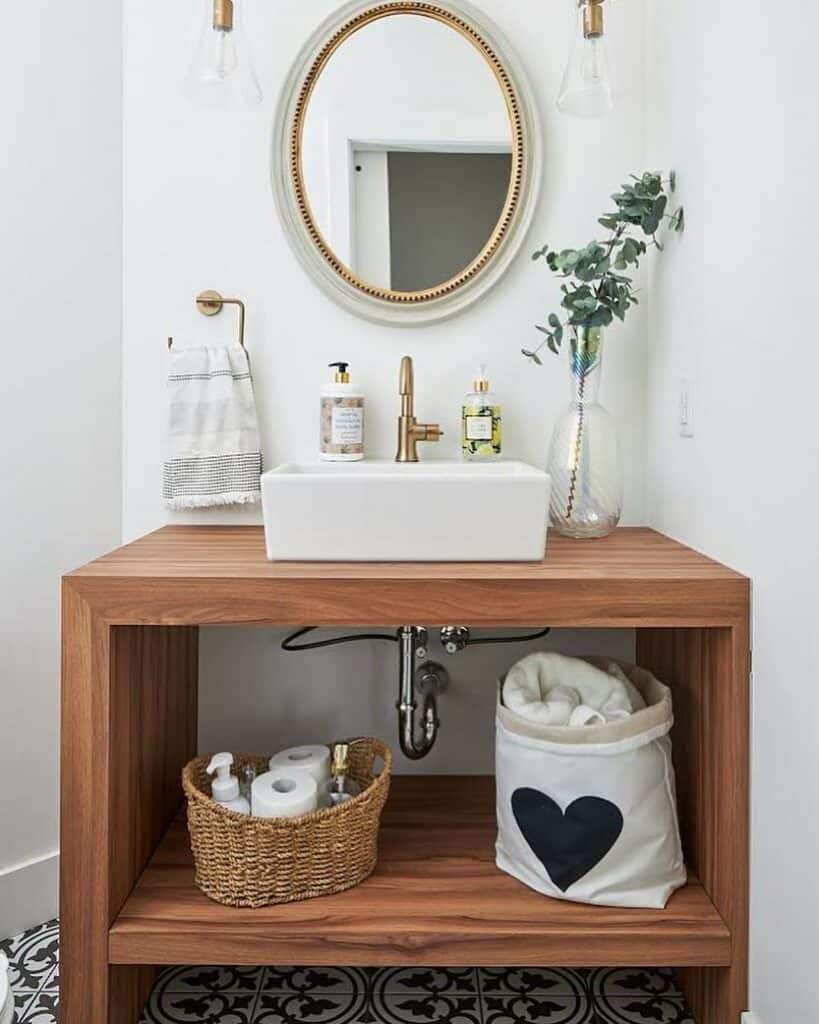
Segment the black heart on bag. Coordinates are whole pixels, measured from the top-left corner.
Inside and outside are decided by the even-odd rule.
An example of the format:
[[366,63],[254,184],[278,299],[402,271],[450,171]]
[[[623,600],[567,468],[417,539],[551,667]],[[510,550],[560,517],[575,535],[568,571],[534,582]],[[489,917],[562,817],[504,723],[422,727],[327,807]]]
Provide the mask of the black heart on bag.
[[543,865],[553,883],[564,892],[601,862],[613,847],[622,832],[624,822],[622,813],[616,805],[604,799],[590,796],[579,798],[569,805],[564,813],[555,801],[540,791],[522,787],[513,793],[511,801],[514,817],[530,848]]

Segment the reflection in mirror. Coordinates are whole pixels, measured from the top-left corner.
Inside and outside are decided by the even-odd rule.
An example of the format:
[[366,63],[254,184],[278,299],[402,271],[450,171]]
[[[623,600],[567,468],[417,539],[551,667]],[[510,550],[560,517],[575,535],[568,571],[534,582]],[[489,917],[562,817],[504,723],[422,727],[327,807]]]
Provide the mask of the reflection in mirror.
[[365,24],[338,48],[318,77],[306,110],[301,151],[304,186],[314,222],[336,259],[366,284],[392,292],[409,293],[433,289],[461,275],[490,245],[506,209],[513,175],[513,136],[506,96],[490,63],[468,38],[451,25],[416,14],[397,13]]

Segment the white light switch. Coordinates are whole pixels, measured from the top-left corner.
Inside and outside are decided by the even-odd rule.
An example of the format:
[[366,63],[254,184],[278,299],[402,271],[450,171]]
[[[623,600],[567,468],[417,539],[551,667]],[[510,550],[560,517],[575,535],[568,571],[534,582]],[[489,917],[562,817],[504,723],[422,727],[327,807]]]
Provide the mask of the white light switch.
[[693,393],[692,382],[686,378],[680,380],[679,395],[679,436],[686,438],[694,438]]

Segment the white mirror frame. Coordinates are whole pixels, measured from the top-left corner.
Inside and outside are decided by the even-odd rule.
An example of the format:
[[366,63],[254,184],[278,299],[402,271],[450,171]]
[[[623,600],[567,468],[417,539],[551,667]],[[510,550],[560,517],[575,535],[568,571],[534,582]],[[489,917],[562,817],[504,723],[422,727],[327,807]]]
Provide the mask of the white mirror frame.
[[519,190],[512,215],[495,250],[482,268],[464,276],[465,280],[439,297],[415,301],[390,300],[368,293],[336,270],[318,231],[314,230],[322,244],[314,238],[306,221],[297,160],[293,152],[293,128],[297,118],[304,115],[303,95],[306,82],[320,56],[352,20],[393,4],[354,0],[329,17],[304,45],[285,83],[276,112],[271,174],[276,204],[290,244],[308,274],[334,300],[355,315],[390,326],[422,326],[450,318],[477,302],[501,279],[520,250],[530,226],[538,196],[542,170],[542,140],[531,88],[521,65],[502,33],[469,3],[432,0],[428,3],[407,1],[401,4],[403,13],[438,11],[463,23],[470,34],[479,37],[497,58],[508,87],[513,92],[520,124],[521,151]]

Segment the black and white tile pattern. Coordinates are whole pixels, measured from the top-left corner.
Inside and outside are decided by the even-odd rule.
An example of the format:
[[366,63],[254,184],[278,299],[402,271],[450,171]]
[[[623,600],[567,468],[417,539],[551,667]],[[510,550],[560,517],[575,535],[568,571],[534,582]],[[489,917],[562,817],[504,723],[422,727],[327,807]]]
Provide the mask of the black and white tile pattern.
[[11,986],[15,1002],[14,1024],[54,1024],[58,1019],[59,951],[59,937],[58,922],[52,921],[13,938],[0,942],[0,950],[5,953],[9,961]]
[[[671,970],[514,968],[469,969],[461,968],[387,968],[199,967],[164,968],[143,1013],[140,1024],[447,1024],[694,1024]],[[13,1024],[58,1024],[59,943],[57,922],[51,922],[0,945],[9,959],[17,1009]]]

